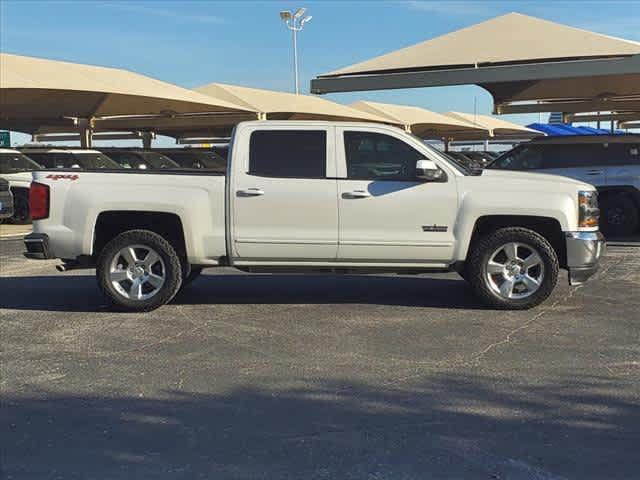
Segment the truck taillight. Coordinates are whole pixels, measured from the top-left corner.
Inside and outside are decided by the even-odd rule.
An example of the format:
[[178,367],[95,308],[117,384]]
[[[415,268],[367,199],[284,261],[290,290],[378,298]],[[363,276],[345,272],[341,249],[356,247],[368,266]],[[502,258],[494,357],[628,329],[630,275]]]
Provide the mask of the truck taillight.
[[32,182],[31,185],[29,195],[29,203],[32,220],[46,219],[49,215],[49,205],[50,201],[49,190],[49,186],[36,182]]

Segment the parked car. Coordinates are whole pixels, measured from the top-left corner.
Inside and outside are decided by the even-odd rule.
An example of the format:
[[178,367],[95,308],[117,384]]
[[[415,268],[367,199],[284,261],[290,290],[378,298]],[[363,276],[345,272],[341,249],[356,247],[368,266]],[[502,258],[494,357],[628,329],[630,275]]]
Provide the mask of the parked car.
[[29,190],[32,178],[32,171],[41,169],[42,167],[31,159],[18,151],[13,149],[0,148],[0,177],[8,182],[13,198],[13,214],[10,221],[17,224],[28,224],[31,220],[29,209]]
[[468,168],[473,169],[478,169],[482,167],[477,161],[467,156],[466,152],[457,152],[459,151],[454,152],[450,151],[450,152],[445,153],[450,157],[462,164]]
[[13,216],[14,212],[14,199],[8,181],[4,179],[0,178],[0,222],[5,221]]
[[535,171],[566,176],[594,185],[599,193],[603,232],[607,235],[624,236],[637,232],[640,226],[640,135],[618,135],[606,136],[591,136],[559,137],[544,137],[522,144],[501,156],[492,163],[488,168],[506,170]]
[[88,170],[99,169],[122,169],[120,165],[99,151],[90,149],[71,149],[43,147],[28,147],[19,150],[24,154],[47,169],[84,169]]
[[177,163],[181,168],[196,169],[203,169],[221,173],[226,172],[227,160],[211,149],[191,148],[167,148],[165,149],[155,149],[153,150],[167,156]]
[[556,285],[559,268],[567,268],[571,285],[586,281],[596,270],[605,245],[598,229],[597,195],[592,185],[562,177],[492,170],[475,174],[415,137],[395,127],[362,123],[270,120],[240,123],[235,129],[227,173],[205,175],[150,171],[61,172],[53,180],[47,171],[35,172],[31,199],[34,233],[25,238],[28,258],[64,258],[62,269],[95,267],[99,287],[116,306],[131,310],[150,310],[170,301],[182,286],[195,279],[203,267],[228,266],[251,272],[421,273],[458,271],[483,301],[496,308],[525,309],[545,301]]
[[106,149],[101,149],[102,152],[117,163],[124,168],[143,169],[176,169],[181,167],[176,162],[161,153],[156,151],[133,149],[116,149],[108,148]]

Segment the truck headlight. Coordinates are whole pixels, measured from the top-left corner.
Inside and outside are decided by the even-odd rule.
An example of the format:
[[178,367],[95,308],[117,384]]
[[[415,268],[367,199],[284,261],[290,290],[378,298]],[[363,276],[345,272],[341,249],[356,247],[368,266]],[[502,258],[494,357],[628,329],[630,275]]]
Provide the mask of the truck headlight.
[[600,211],[598,205],[598,195],[597,191],[578,191],[578,197],[579,215],[578,226],[582,228],[591,228],[598,227],[599,223]]

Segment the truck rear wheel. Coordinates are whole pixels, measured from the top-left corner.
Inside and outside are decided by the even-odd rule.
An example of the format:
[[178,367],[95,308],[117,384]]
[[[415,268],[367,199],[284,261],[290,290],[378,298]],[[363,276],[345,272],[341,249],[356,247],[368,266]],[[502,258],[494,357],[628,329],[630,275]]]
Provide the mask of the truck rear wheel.
[[179,257],[174,248],[161,236],[153,232],[145,230],[130,230],[117,236],[106,245],[99,256],[96,273],[99,286],[106,296],[118,307],[132,311],[150,311],[171,301],[180,288],[182,280],[182,270]]
[[546,300],[552,292],[557,282],[559,267],[558,258],[553,248],[545,238],[533,231],[525,228],[513,227],[500,229],[479,239],[466,262],[466,277],[477,295],[486,303],[496,308],[519,310],[531,308]]

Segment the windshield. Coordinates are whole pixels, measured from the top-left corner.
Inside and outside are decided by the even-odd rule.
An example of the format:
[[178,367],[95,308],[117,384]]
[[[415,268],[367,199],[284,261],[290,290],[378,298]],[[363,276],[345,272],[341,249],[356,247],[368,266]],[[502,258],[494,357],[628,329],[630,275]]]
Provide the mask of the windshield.
[[411,133],[407,133],[417,140],[427,148],[430,152],[444,160],[458,171],[464,175],[471,175],[472,173],[466,166],[457,160],[453,158],[429,144],[419,137]]
[[73,157],[76,164],[85,169],[118,169],[122,168],[121,165],[111,159],[102,153],[94,152],[96,153],[72,153]]
[[2,152],[0,155],[0,173],[5,174],[15,173],[29,171],[38,170],[42,168],[35,162],[23,154],[16,152]]
[[155,152],[138,152],[141,157],[143,158],[145,163],[156,169],[175,168],[179,168],[178,164],[166,156],[162,154]]

